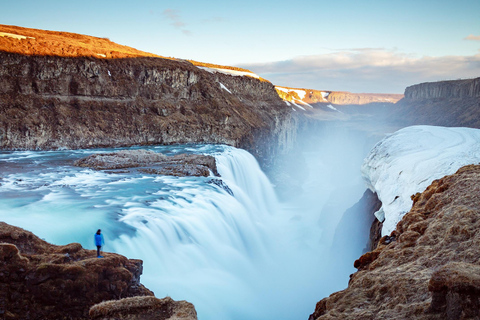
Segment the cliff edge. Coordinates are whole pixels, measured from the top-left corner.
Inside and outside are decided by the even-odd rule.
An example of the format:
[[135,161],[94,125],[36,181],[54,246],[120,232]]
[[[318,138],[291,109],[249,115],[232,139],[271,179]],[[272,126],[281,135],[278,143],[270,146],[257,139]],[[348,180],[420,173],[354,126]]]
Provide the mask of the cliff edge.
[[96,257],[96,251],[83,249],[79,243],[73,243],[63,246],[52,245],[40,239],[31,232],[0,222],[0,309],[5,319],[83,319],[88,318],[88,311],[90,307],[102,301],[137,296],[153,296],[153,293],[140,283],[140,276],[142,272],[142,261],[127,258],[118,254],[104,253],[106,258],[100,259]]

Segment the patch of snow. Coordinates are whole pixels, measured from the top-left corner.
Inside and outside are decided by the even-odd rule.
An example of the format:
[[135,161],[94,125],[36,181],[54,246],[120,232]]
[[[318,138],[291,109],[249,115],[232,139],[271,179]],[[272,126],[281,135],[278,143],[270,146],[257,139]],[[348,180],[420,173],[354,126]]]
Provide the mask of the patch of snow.
[[303,107],[299,105],[294,102],[291,102],[292,104],[301,109],[305,111],[305,107],[304,109]]
[[288,105],[286,106],[291,106],[290,102],[289,102],[285,100],[283,101]]
[[327,107],[331,109],[339,112],[339,110],[334,107],[330,104],[325,107]]
[[296,102],[307,106],[313,109],[313,108],[314,107],[309,104],[300,100],[296,99],[295,100]]
[[27,39],[36,39],[33,37],[29,37],[27,36],[14,34],[10,33],[0,32],[0,36],[3,37],[8,37],[20,40]]
[[221,88],[225,90],[231,94],[233,93],[227,88],[226,87],[226,86],[219,82]]
[[292,107],[293,112],[294,111],[298,111],[296,109]]
[[326,98],[328,97],[330,93],[328,92],[324,92],[322,91],[321,93],[323,101],[328,101]]
[[250,72],[235,70],[218,68],[200,67],[196,67],[208,72],[213,73],[217,72],[229,75],[236,76],[247,76],[259,79],[260,78],[257,74]]
[[290,89],[288,88],[276,86],[275,88],[283,92],[289,93],[290,92],[296,92],[301,100],[302,99],[303,99],[307,93],[303,90]]
[[376,193],[382,204],[382,208],[375,215],[381,220],[384,215],[382,236],[388,235],[395,229],[396,225],[411,208],[413,203],[410,197],[418,192],[422,192],[435,180],[454,173],[461,167],[470,164],[478,164],[480,160],[480,129],[464,128],[452,128],[429,126],[412,126],[400,130],[386,137],[375,146],[365,160],[362,166],[362,174],[369,188]]
[[109,77],[110,75],[111,77],[111,73],[110,70],[107,69]]
[[96,55],[106,58],[106,55],[104,54],[97,53]]

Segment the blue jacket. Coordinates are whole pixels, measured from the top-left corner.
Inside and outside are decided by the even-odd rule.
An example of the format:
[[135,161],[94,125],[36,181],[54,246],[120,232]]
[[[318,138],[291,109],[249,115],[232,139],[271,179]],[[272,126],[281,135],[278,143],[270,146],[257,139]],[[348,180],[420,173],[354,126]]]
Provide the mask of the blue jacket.
[[96,234],[95,232],[94,238],[96,247],[97,246],[102,246],[104,243],[104,239],[102,234]]

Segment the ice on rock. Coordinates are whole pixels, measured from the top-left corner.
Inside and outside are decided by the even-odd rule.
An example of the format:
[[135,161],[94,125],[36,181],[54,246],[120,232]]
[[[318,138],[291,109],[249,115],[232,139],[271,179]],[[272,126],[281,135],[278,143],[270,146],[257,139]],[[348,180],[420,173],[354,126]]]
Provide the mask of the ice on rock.
[[411,208],[412,204],[411,196],[418,192],[422,192],[435,180],[454,173],[461,167],[470,164],[478,164],[480,160],[480,130],[469,128],[453,128],[429,126],[412,126],[400,130],[386,137],[376,145],[365,159],[362,168],[362,174],[367,184],[368,188],[375,192],[382,203],[382,208],[375,214],[379,220],[384,216],[382,236],[390,234],[396,227],[396,225]]

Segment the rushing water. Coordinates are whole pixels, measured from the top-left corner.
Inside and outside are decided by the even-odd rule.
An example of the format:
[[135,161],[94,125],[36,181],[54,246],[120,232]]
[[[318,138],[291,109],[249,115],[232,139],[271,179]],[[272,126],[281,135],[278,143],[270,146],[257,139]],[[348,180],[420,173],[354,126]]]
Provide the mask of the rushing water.
[[[332,169],[327,158],[322,163],[321,154],[313,152],[306,153],[306,166],[311,169],[298,196],[279,201],[269,180],[261,170],[253,156],[243,150],[227,146],[193,145],[187,146],[157,146],[149,149],[167,154],[186,153],[211,154],[215,156],[221,179],[228,189],[215,182],[216,177],[178,177],[151,175],[134,171],[127,173],[120,171],[114,173],[73,167],[73,160],[106,150],[87,150],[40,152],[0,152],[0,219],[10,224],[22,227],[55,244],[80,243],[86,248],[94,249],[93,234],[98,228],[102,229],[106,242],[104,250],[144,260],[144,272],[141,281],[159,297],[170,296],[176,300],[187,300],[195,304],[200,320],[307,319],[319,299],[346,286],[349,273],[353,272],[352,261],[361,253],[365,240],[351,239],[356,248],[345,264],[337,259],[338,253],[333,246],[333,236],[343,212],[360,198],[364,188],[357,172],[354,178],[343,179],[338,177],[338,173],[345,174],[345,168]],[[332,195],[348,189],[348,197],[339,198]],[[358,168],[358,161],[352,164]]]

